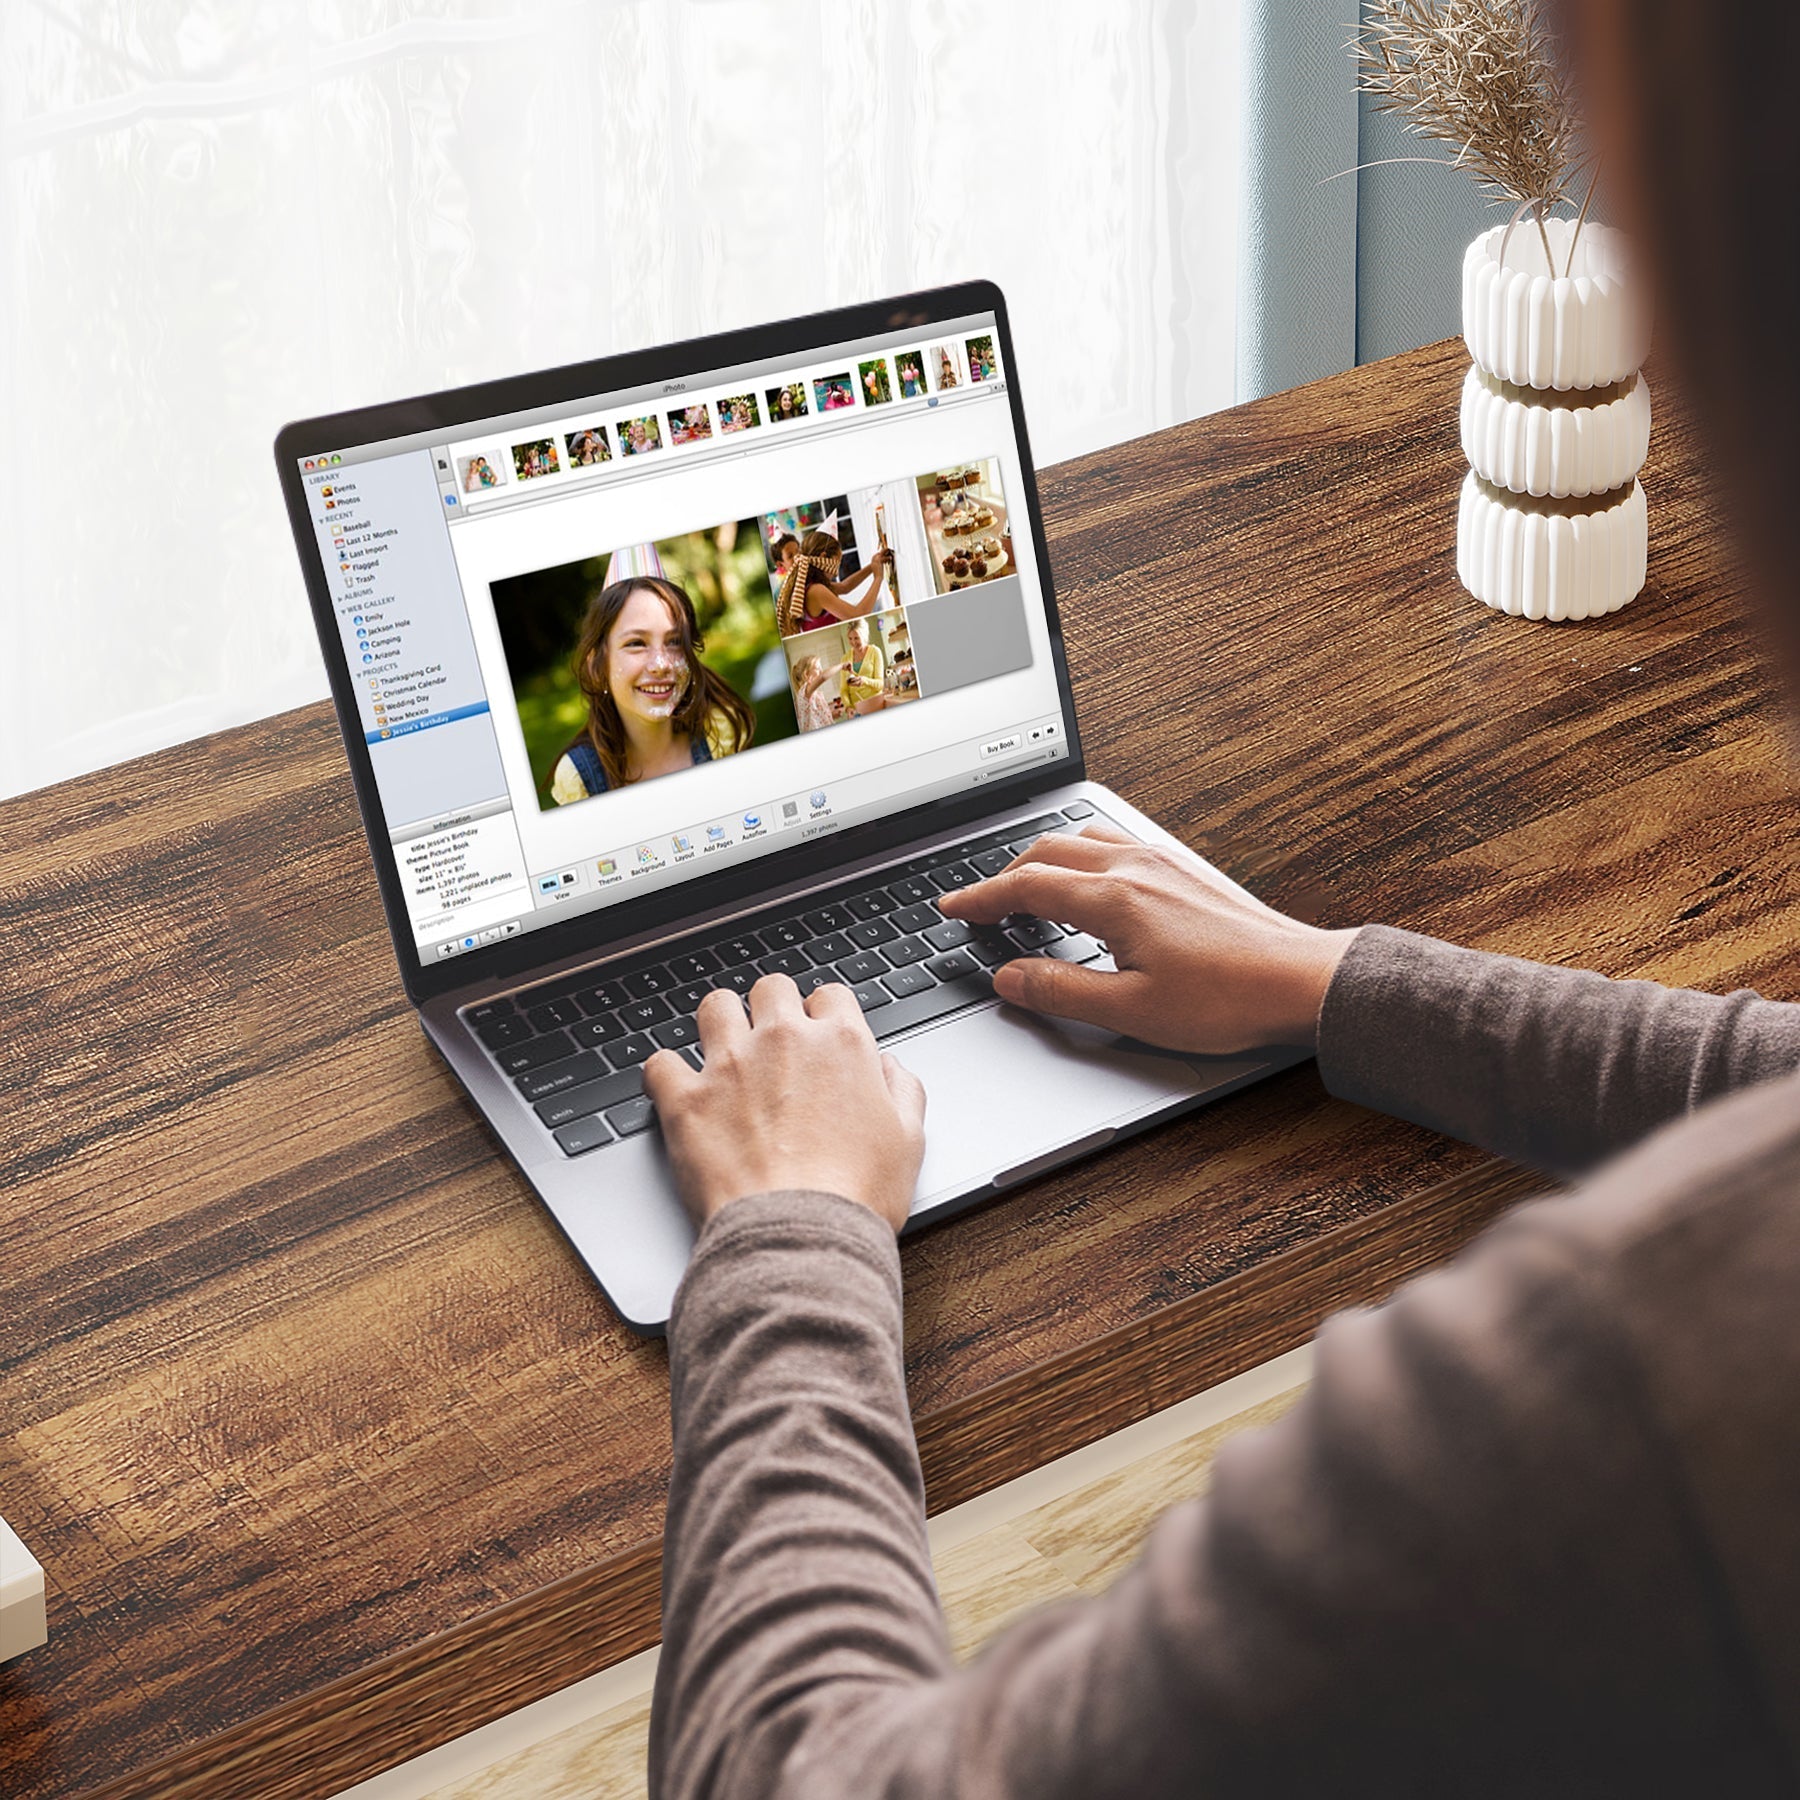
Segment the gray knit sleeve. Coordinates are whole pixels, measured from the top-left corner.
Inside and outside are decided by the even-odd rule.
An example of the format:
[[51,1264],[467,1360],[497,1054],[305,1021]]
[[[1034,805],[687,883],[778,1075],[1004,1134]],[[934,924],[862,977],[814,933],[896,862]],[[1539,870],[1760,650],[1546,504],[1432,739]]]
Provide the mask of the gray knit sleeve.
[[1746,989],[1721,997],[1472,951],[1395,929],[1370,925],[1357,934],[1327,992],[1320,1020],[1318,1064],[1332,1094],[1466,1140],[1520,1163],[1565,1174],[1579,1172],[1711,1099],[1800,1068],[1800,1006],[1771,1002]]

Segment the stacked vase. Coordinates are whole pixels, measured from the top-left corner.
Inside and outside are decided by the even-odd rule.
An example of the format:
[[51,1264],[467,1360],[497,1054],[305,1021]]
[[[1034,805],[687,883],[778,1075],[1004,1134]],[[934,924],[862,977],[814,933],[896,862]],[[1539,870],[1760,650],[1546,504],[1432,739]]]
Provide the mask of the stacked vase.
[[1462,486],[1458,531],[1458,575],[1470,592],[1492,608],[1533,619],[1578,620],[1615,612],[1642,590],[1646,571],[1647,514],[1639,473],[1647,453],[1652,405],[1640,367],[1648,346],[1648,319],[1627,273],[1624,241],[1614,229],[1584,224],[1567,274],[1573,222],[1553,219],[1545,225],[1554,271],[1546,267],[1543,240],[1530,220],[1511,228],[1504,268],[1498,259],[1507,228],[1498,226],[1474,240],[1464,255],[1463,333],[1473,361],[1461,395],[1461,440],[1471,469]]

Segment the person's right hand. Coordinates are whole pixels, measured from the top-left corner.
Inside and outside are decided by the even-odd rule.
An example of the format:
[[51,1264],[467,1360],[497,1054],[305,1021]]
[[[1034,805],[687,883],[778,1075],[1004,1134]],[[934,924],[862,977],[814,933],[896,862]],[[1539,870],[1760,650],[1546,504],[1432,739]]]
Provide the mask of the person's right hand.
[[1084,931],[1106,943],[1117,973],[1038,956],[1011,961],[994,970],[994,986],[1001,998],[1024,1007],[1101,1026],[1152,1043],[1187,1052],[1230,1053],[1273,1044],[1314,1045],[1323,996],[1355,931],[1327,931],[1283,915],[1243,892],[1194,855],[1141,844],[1108,827],[1089,827],[1083,834],[1043,836],[998,876],[939,898],[942,913],[969,923],[994,923],[1012,913],[1030,914]]

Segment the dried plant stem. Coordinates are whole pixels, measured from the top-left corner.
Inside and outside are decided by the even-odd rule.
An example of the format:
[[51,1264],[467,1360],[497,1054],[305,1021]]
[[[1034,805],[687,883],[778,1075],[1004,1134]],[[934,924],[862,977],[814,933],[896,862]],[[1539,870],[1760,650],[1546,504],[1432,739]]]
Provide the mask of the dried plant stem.
[[1600,171],[1600,158],[1595,156],[1586,194],[1576,220],[1570,242],[1565,271],[1565,278],[1572,276],[1572,269],[1577,245],[1595,193]]

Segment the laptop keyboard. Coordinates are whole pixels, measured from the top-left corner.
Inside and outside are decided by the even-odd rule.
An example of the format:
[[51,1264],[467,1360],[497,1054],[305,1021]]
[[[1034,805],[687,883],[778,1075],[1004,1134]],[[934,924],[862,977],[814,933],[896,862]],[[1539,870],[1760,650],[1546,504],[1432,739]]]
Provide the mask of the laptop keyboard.
[[945,918],[934,903],[939,895],[997,873],[1039,837],[1093,816],[1093,806],[1077,801],[1059,812],[1050,812],[761,914],[739,918],[723,936],[716,928],[630,959],[575,973],[464,1009],[460,1015],[568,1157],[583,1155],[650,1128],[655,1113],[643,1091],[642,1064],[660,1048],[673,1049],[702,1067],[695,1011],[707,991],[725,987],[744,996],[763,974],[791,975],[804,995],[834,981],[852,989],[878,1041],[993,998],[991,969],[1012,958],[1041,954],[1083,964],[1104,958],[1104,947],[1092,937],[1022,914],[984,928]]

